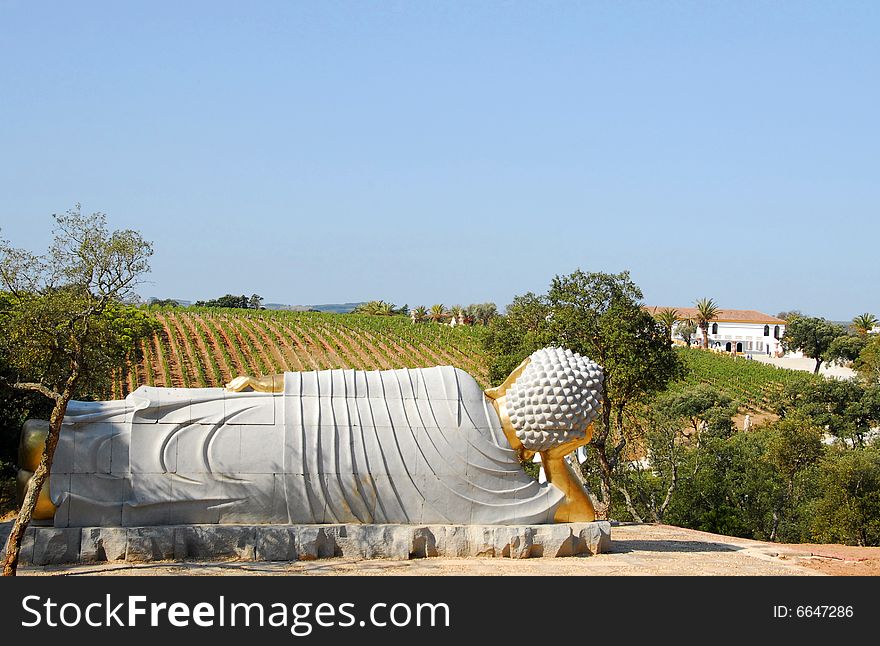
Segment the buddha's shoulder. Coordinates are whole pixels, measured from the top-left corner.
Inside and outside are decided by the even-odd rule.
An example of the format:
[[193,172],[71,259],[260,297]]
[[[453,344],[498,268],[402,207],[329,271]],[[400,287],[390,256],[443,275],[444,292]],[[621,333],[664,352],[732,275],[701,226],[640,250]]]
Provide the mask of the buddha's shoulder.
[[484,396],[483,391],[474,377],[462,369],[452,366],[435,366],[424,368],[408,368],[370,371],[352,370],[332,370],[284,373],[285,392],[289,395],[362,397],[392,399],[440,399],[482,402]]

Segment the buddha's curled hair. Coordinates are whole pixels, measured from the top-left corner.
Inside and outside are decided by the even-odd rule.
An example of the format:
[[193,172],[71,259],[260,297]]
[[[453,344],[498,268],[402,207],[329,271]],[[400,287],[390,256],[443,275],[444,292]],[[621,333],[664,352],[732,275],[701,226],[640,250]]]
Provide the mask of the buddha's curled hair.
[[601,406],[604,374],[601,367],[595,362],[568,349],[551,347],[538,350],[531,355],[529,364],[506,392],[506,403],[509,416],[518,438],[526,449],[538,451],[546,450],[560,444],[583,437],[587,429],[598,414]]

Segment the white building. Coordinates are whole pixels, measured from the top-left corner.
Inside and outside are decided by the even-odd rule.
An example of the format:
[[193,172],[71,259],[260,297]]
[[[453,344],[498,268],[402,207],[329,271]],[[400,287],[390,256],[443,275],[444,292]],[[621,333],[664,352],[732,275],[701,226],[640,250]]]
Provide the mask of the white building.
[[[721,309],[711,322],[708,331],[709,347],[717,350],[742,354],[764,354],[772,356],[780,356],[784,354],[780,341],[784,335],[786,322],[782,319],[752,310]],[[663,307],[645,307],[654,316],[665,309],[677,310],[678,321],[690,320],[696,323],[697,317],[697,309],[692,307],[667,308]],[[703,343],[703,332],[699,327],[692,341],[700,345]],[[672,333],[676,335],[676,327]]]

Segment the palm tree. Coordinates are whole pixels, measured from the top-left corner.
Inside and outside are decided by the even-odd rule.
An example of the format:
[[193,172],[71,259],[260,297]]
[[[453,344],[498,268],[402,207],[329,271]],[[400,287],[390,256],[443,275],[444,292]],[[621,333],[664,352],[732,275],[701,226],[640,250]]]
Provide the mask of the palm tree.
[[414,322],[418,323],[422,322],[428,318],[428,313],[427,309],[423,306],[419,306],[412,310],[411,314]]
[[857,333],[862,336],[866,335],[875,327],[880,323],[877,318],[877,317],[869,313],[864,313],[857,316],[853,319],[853,325]]
[[429,319],[435,322],[442,322],[446,316],[445,308],[443,304],[436,304],[431,306],[428,316]]
[[708,338],[709,324],[719,313],[720,309],[713,299],[704,298],[696,301],[695,305],[697,310],[696,322],[703,333],[703,348],[708,350]]
[[357,306],[353,313],[380,316],[392,316],[402,313],[403,308],[398,308],[392,303],[381,300],[374,300]]
[[661,323],[667,330],[670,340],[672,340],[674,326],[678,319],[678,310],[673,308],[665,308],[655,315],[657,321]]
[[358,305],[353,311],[353,313],[360,314],[372,315],[376,315],[379,309],[381,301],[374,300]]
[[383,316],[391,316],[396,315],[397,311],[393,303],[385,302],[380,300],[377,310],[376,314]]
[[498,315],[497,306],[491,302],[486,303],[476,304],[469,305],[465,312],[467,318],[473,319],[471,324],[477,323],[481,325],[488,325],[492,319]]

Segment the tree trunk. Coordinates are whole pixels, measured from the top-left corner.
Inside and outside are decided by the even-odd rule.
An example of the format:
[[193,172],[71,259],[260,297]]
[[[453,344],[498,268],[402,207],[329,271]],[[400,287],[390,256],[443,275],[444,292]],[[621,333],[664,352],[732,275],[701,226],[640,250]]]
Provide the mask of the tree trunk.
[[708,334],[709,328],[708,324],[702,325],[701,323],[700,327],[703,333],[703,348],[708,350],[709,345]]
[[61,396],[56,402],[51,414],[49,431],[41,460],[29,483],[21,509],[16,519],[11,533],[8,540],[3,570],[3,576],[16,576],[21,546],[27,528],[31,522],[40,492],[48,477],[67,407],[72,396],[73,388],[79,376],[77,369],[68,380],[64,391]]
[[611,502],[612,490],[612,470],[605,451],[606,446],[604,442],[599,446],[595,446],[600,468],[600,492],[602,500],[596,509],[597,519],[607,520],[610,516],[612,508]]
[[782,495],[777,507],[773,509],[773,522],[771,527],[771,531],[769,539],[771,542],[775,542],[778,534],[778,530],[785,507],[793,496],[794,488],[794,474],[788,481],[785,492]]
[[603,399],[602,414],[602,428],[598,434],[594,434],[590,444],[595,449],[600,469],[600,476],[599,491],[601,499],[595,507],[597,519],[608,519],[611,512],[612,480],[612,469],[606,450],[606,443],[611,427],[611,406],[606,395]]
[[624,496],[626,507],[635,522],[644,523],[644,520],[635,508],[632,502],[631,497],[627,489],[621,485],[616,485],[617,490]]
[[773,520],[771,528],[771,532],[769,538],[769,542],[775,542],[778,528],[780,522],[780,518],[778,510],[774,509],[773,512]]
[[814,374],[819,374],[821,363],[822,365],[823,361],[821,358],[817,358],[814,370]]

